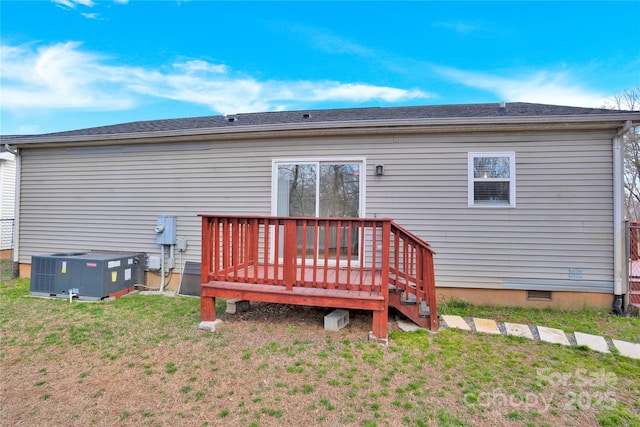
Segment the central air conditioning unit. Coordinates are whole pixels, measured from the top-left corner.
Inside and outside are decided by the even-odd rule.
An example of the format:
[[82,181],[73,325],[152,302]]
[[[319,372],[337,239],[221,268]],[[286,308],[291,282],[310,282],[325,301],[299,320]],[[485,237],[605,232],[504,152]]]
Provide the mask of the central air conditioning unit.
[[140,275],[138,266],[145,254],[135,253],[109,252],[70,252],[39,256],[32,256],[30,293],[36,296],[54,296],[68,299],[71,294],[81,299],[99,300],[127,290],[132,290]]

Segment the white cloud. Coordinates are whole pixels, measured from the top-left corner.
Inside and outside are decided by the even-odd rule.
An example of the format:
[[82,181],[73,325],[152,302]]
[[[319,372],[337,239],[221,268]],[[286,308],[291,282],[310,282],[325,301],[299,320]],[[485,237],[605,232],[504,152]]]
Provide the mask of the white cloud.
[[523,75],[518,75],[514,72],[512,77],[504,77],[483,73],[466,71],[448,67],[433,67],[437,72],[449,79],[469,87],[485,90],[493,93],[505,101],[514,101],[598,108],[602,106],[606,97],[602,94],[588,90],[576,83],[570,72],[565,70],[556,72],[544,71],[529,72]]
[[[92,8],[97,5],[93,0],[51,0],[51,2],[55,4],[59,7],[66,10],[78,10],[77,6],[82,6]],[[90,13],[84,12],[80,12],[80,15],[88,19],[99,20],[103,19],[100,14],[94,12]],[[115,0],[116,3],[123,3],[119,0]],[[124,0],[125,4],[129,0]]]
[[176,68],[181,69],[188,73],[206,72],[224,74],[228,71],[226,65],[221,65],[211,64],[205,61],[199,60],[192,60],[185,63],[176,63],[172,65]]
[[134,103],[132,97],[124,92],[116,93],[112,91],[110,85],[121,81],[123,77],[114,79],[109,67],[100,64],[104,58],[78,51],[79,43],[68,42],[40,48],[34,51],[25,47],[0,46],[0,60],[2,105],[2,109],[10,110],[34,108],[56,109],[61,108],[85,108],[105,110],[114,110],[131,107]]
[[231,72],[226,65],[194,60],[177,63],[160,71],[138,67],[109,65],[107,58],[80,50],[80,43],[70,42],[36,48],[29,46],[2,46],[0,60],[2,109],[11,111],[31,109],[79,109],[99,111],[129,109],[147,97],[176,100],[189,103],[205,105],[215,112],[244,112],[267,111],[297,107],[304,108],[305,103],[330,102],[357,103],[376,100],[394,103],[414,99],[427,99],[429,95],[421,91],[357,83],[345,83],[333,81],[299,81],[259,80],[250,76]]
[[68,8],[75,8],[75,4],[73,1],[67,0],[52,0],[52,2],[60,6]]
[[[605,100],[604,95],[580,85],[578,76],[585,73],[573,72],[566,70],[557,71],[537,70],[524,73],[519,70],[511,70],[502,72],[506,77],[486,73],[472,72],[446,66],[441,66],[427,61],[400,56],[384,50],[371,49],[335,35],[323,29],[290,24],[288,28],[299,36],[306,37],[314,47],[326,53],[335,54],[344,54],[375,61],[376,65],[396,74],[411,76],[411,80],[415,81],[415,76],[422,76],[425,81],[433,81],[442,77],[457,84],[490,92],[502,100],[600,108]],[[488,30],[484,24],[461,21],[441,21],[431,25],[451,30],[465,34]],[[376,87],[381,99],[392,102],[393,91],[382,91]],[[335,95],[351,92],[347,86],[334,89],[328,88]],[[404,91],[400,100],[412,99],[411,91]],[[415,98],[436,97],[421,92]],[[353,92],[363,93],[361,87]]]
[[54,3],[60,6],[67,7],[65,8],[75,9],[77,5],[80,5],[88,7],[92,7],[96,4],[91,0],[50,0]]
[[427,94],[418,90],[407,90],[388,87],[375,86],[363,84],[339,84],[332,82],[328,82],[315,86],[307,99],[310,101],[323,101],[332,100],[356,102],[363,102],[374,99],[392,103],[410,99],[423,98],[428,98]]
[[296,37],[301,37],[307,39],[313,47],[320,51],[331,54],[343,54],[364,57],[376,57],[378,52],[367,47],[363,46],[343,37],[336,35],[325,29],[297,24],[289,23],[282,24],[287,30],[296,34]]
[[327,32],[316,32],[313,36],[314,45],[320,50],[329,53],[336,53],[353,55],[365,57],[370,57],[375,55],[374,51],[351,41],[334,35]]

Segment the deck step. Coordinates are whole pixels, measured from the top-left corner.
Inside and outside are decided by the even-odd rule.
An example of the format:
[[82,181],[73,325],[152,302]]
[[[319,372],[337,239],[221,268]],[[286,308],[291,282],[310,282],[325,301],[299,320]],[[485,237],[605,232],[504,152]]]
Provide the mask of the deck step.
[[412,305],[416,304],[417,299],[415,295],[411,293],[405,293],[401,298],[400,303],[404,305]]
[[630,292],[630,297],[629,302],[632,304],[640,305],[640,290],[633,290],[631,291]]
[[430,307],[423,299],[420,304],[420,309],[419,316],[422,317],[429,317],[430,315]]

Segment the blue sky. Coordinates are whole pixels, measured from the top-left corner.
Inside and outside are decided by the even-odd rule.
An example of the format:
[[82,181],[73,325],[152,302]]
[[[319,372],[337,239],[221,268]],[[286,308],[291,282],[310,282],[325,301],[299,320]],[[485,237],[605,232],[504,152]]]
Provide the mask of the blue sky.
[[133,121],[261,111],[515,101],[594,107],[601,107],[605,100],[640,85],[640,2],[551,2],[458,2],[309,2],[135,1],[58,0],[50,1],[0,1],[1,60],[0,65],[0,134],[35,134]]

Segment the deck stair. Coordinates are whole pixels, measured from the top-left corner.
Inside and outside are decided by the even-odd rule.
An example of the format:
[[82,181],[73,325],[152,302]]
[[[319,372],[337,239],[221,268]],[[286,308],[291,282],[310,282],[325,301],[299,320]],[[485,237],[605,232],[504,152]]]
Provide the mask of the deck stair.
[[403,289],[396,289],[394,285],[390,285],[389,290],[389,307],[393,308],[400,313],[419,326],[425,328],[429,328],[430,307],[427,303],[425,299],[423,299],[418,303],[417,297],[412,293],[405,293]]

